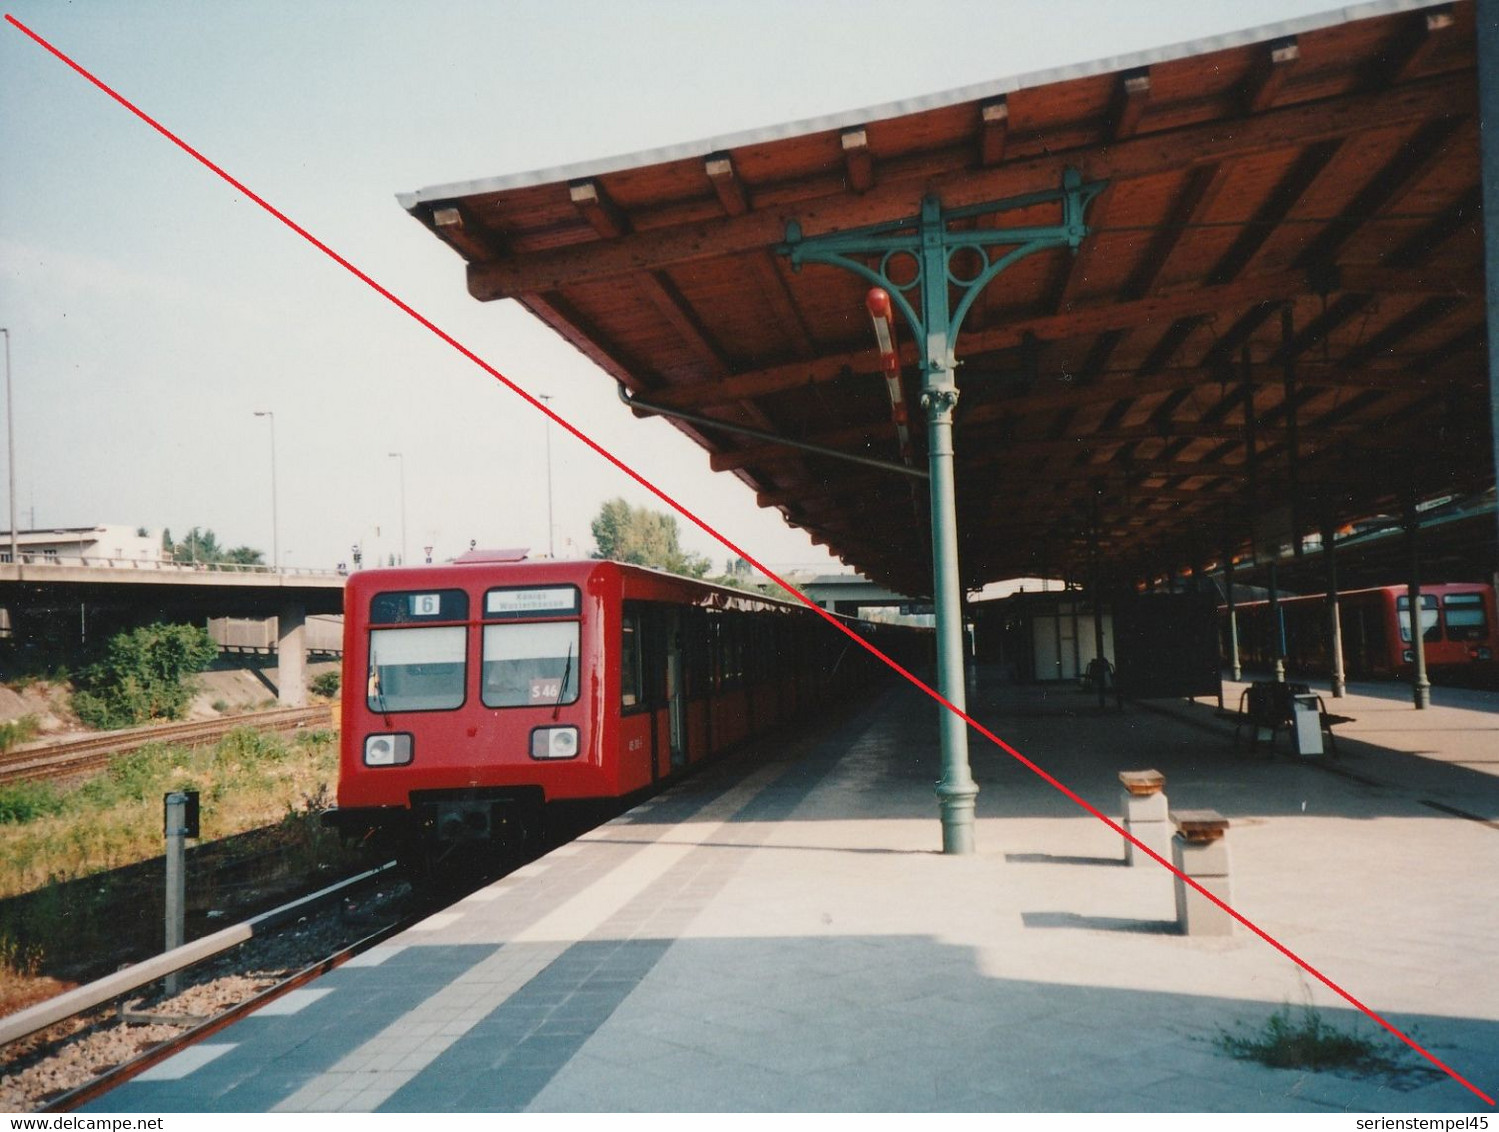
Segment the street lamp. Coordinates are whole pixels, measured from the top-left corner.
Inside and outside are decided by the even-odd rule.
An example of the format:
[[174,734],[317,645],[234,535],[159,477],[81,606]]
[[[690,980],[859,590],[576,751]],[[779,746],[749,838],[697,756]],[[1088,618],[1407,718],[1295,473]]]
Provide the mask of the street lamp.
[[[546,461],[547,477],[548,531],[548,558],[555,558],[553,533],[554,531],[553,514],[552,473],[551,448],[550,440],[551,434],[551,418],[547,415],[545,422]],[[543,394],[538,397],[548,408],[552,396]]]
[[10,540],[10,560],[12,564],[19,564],[16,500],[15,447],[14,440],[14,421],[12,397],[10,356],[10,331],[6,328],[0,328],[5,337],[6,409],[8,435]]
[[402,547],[401,565],[405,565],[407,558],[406,497],[404,475],[404,457],[402,452],[390,452],[388,457],[395,458],[399,461],[400,475]]
[[254,416],[268,418],[270,423],[271,451],[272,518],[273,526],[273,540],[272,569],[278,571],[280,567],[279,544],[279,530],[277,514],[276,448],[275,437],[275,420],[273,411],[254,411]]

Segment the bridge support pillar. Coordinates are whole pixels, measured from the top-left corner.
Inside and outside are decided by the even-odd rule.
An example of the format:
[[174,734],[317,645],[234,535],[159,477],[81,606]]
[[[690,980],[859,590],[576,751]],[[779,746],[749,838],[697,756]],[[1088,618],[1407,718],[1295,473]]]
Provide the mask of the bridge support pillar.
[[307,704],[305,603],[288,600],[281,608],[278,620],[278,645],[277,649],[278,679],[278,701],[285,707],[303,707]]

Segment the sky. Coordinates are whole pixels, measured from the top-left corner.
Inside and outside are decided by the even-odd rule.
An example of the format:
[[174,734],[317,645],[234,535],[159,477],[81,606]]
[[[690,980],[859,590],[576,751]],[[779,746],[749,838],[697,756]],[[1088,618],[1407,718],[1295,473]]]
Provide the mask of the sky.
[[[396,192],[580,162],[815,117],[1329,11],[1328,0],[922,0],[761,0],[753,5],[705,0],[433,2],[16,0],[4,8],[532,393],[776,571],[843,569],[731,475],[710,475],[706,453],[665,422],[631,417],[603,373],[513,302],[480,304],[466,295],[461,260],[396,205]],[[547,551],[550,538],[558,557],[591,553],[590,521],[608,497],[664,509],[651,495],[553,425],[543,417],[8,25],[0,26],[0,325],[10,330],[17,504],[22,529],[104,524],[214,530],[223,545],[277,546],[286,568],[334,567],[361,545],[367,564],[394,554],[442,561],[471,544]],[[683,544],[721,566],[730,552],[683,521]]]

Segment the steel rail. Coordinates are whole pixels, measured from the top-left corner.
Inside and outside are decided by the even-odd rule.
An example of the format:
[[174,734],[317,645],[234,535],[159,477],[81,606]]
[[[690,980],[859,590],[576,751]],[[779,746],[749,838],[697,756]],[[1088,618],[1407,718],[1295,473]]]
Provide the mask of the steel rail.
[[327,717],[328,707],[279,709],[226,719],[166,725],[114,733],[8,752],[0,756],[0,782],[56,777],[92,769],[114,755],[128,753],[152,743],[204,743],[216,740],[242,727],[279,731],[293,730]]
[[223,952],[336,896],[348,889],[393,869],[396,862],[388,862],[286,904],[173,949],[6,1017],[0,1019],[0,1046],[19,1040],[126,993]]
[[274,1000],[326,973],[404,929],[410,921],[401,920],[378,929],[369,935],[300,970],[293,975],[179,1034],[104,1072],[94,1079],[61,1094],[38,1110],[44,1113],[69,1112],[136,1076],[180,1051],[210,1036]]

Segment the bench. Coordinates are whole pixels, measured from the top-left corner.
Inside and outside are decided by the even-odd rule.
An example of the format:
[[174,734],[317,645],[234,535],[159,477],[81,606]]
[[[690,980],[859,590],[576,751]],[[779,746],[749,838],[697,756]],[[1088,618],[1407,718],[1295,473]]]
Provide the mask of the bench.
[[1296,703],[1298,696],[1315,700],[1321,732],[1326,736],[1328,749],[1335,757],[1337,753],[1336,740],[1332,730],[1335,724],[1351,721],[1350,717],[1334,715],[1327,712],[1321,696],[1311,692],[1309,686],[1303,683],[1266,681],[1253,683],[1241,693],[1239,708],[1235,718],[1234,744],[1239,746],[1241,729],[1248,727],[1250,750],[1257,746],[1263,732],[1268,732],[1268,743],[1273,751],[1276,735],[1283,731],[1289,736],[1294,734]]

